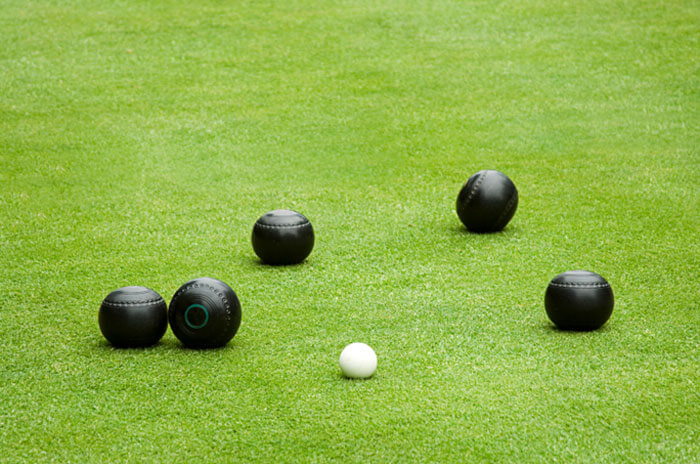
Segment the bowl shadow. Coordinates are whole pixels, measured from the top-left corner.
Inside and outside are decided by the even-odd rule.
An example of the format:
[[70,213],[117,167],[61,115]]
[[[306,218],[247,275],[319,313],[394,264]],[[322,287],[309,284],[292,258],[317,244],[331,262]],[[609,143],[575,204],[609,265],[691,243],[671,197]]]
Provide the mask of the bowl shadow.
[[585,330],[565,329],[559,328],[554,323],[549,322],[539,325],[542,329],[550,333],[571,334],[573,335],[578,334],[605,333],[610,331],[609,324],[605,324],[601,327],[597,329],[591,330]]
[[153,345],[142,347],[125,347],[115,346],[103,339],[95,342],[91,344],[91,348],[98,351],[114,353],[134,353],[150,351],[191,352],[221,352],[234,349],[236,348],[235,338],[225,345],[221,347],[207,348],[191,348],[186,346],[177,339],[168,338],[160,341]]
[[462,236],[485,237],[491,236],[496,237],[501,237],[503,238],[517,235],[521,233],[520,227],[516,226],[508,225],[503,229],[498,231],[488,232],[477,232],[469,230],[465,226],[461,225],[453,225],[447,229],[453,234]]

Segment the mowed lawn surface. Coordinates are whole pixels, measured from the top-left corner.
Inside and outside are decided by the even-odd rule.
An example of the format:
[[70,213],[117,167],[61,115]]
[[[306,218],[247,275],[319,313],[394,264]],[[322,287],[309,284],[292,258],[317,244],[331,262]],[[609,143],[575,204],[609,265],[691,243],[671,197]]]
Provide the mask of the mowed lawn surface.
[[[700,461],[700,318],[698,272],[700,157],[700,6],[694,1],[335,1],[0,1],[0,462],[320,462],[582,462],[690,463]],[[235,289],[242,303],[243,323],[227,348],[211,351],[184,350],[169,330],[159,346],[119,351],[106,344],[96,323],[100,301],[115,287],[144,284],[169,299],[183,282],[202,275],[223,279]],[[616,307],[608,325],[593,333],[560,333],[547,320],[542,299],[551,277],[572,268],[602,273],[615,289]],[[520,192],[520,208],[504,232],[479,236],[465,231],[453,210],[457,194],[468,176],[481,169],[499,169],[512,177]],[[252,250],[249,234],[258,215],[281,207],[305,213],[316,229],[316,246],[306,264],[277,268],[260,265]],[[353,340],[369,343],[379,355],[378,372],[368,381],[343,380],[336,362],[342,348]]]

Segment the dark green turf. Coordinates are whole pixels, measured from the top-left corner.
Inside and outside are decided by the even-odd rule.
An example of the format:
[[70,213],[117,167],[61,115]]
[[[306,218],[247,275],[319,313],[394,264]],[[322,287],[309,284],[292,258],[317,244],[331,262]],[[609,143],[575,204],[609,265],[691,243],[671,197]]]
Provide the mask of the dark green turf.
[[[600,1],[332,2],[0,1],[0,462],[431,462],[698,463],[700,419],[699,194],[700,176],[700,6],[697,1]],[[205,275],[225,280],[236,290],[244,308],[241,329],[227,349],[205,352],[187,351],[169,331],[160,345],[145,350],[114,350],[101,338],[96,313],[103,296],[121,285],[148,285],[167,298],[186,280]],[[611,323],[595,333],[561,333],[548,323],[542,303],[547,282],[558,272],[581,268],[599,272],[611,282],[617,299]],[[463,230],[453,209],[457,193],[470,174],[484,168],[505,171],[519,187],[521,202],[513,221],[501,234],[473,235]],[[267,268],[256,261],[248,238],[258,215],[275,208],[299,209],[316,227],[316,247],[307,263],[289,268]],[[346,381],[336,363],[342,347],[355,340],[371,344],[379,356],[378,372],[370,381]]]

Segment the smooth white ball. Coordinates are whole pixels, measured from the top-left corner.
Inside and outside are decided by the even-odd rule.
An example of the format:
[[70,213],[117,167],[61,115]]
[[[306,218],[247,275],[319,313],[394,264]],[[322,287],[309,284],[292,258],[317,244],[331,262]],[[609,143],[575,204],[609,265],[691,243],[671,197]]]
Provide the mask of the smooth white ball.
[[377,358],[373,349],[365,343],[351,343],[344,348],[340,355],[339,361],[340,367],[344,375],[349,378],[368,378],[372,376],[376,370],[377,364]]

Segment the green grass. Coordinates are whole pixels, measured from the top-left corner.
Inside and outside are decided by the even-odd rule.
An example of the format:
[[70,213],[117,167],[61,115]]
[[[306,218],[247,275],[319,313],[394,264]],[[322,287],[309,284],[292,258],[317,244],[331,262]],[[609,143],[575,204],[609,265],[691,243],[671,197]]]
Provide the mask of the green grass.
[[[700,318],[698,272],[700,157],[700,6],[697,1],[363,1],[63,1],[0,1],[0,462],[441,462],[700,463]],[[206,275],[228,281],[242,301],[243,320],[239,333],[225,349],[201,352],[184,350],[169,331],[158,346],[141,350],[115,350],[105,343],[97,324],[97,310],[106,293],[123,285],[146,285],[169,299],[186,280]],[[544,289],[555,273],[580,268],[596,271],[611,281],[617,302],[610,324],[594,333],[563,333],[552,328],[543,309]],[[470,173],[487,168],[505,171],[519,187],[521,202],[513,221],[501,234],[473,235],[462,229],[453,208],[457,192]],[[316,231],[316,247],[306,264],[284,268],[263,267],[254,258],[249,238],[256,217],[273,208],[297,209],[311,219]],[[342,347],[355,340],[371,344],[379,356],[378,374],[368,382],[343,380],[336,362]]]

